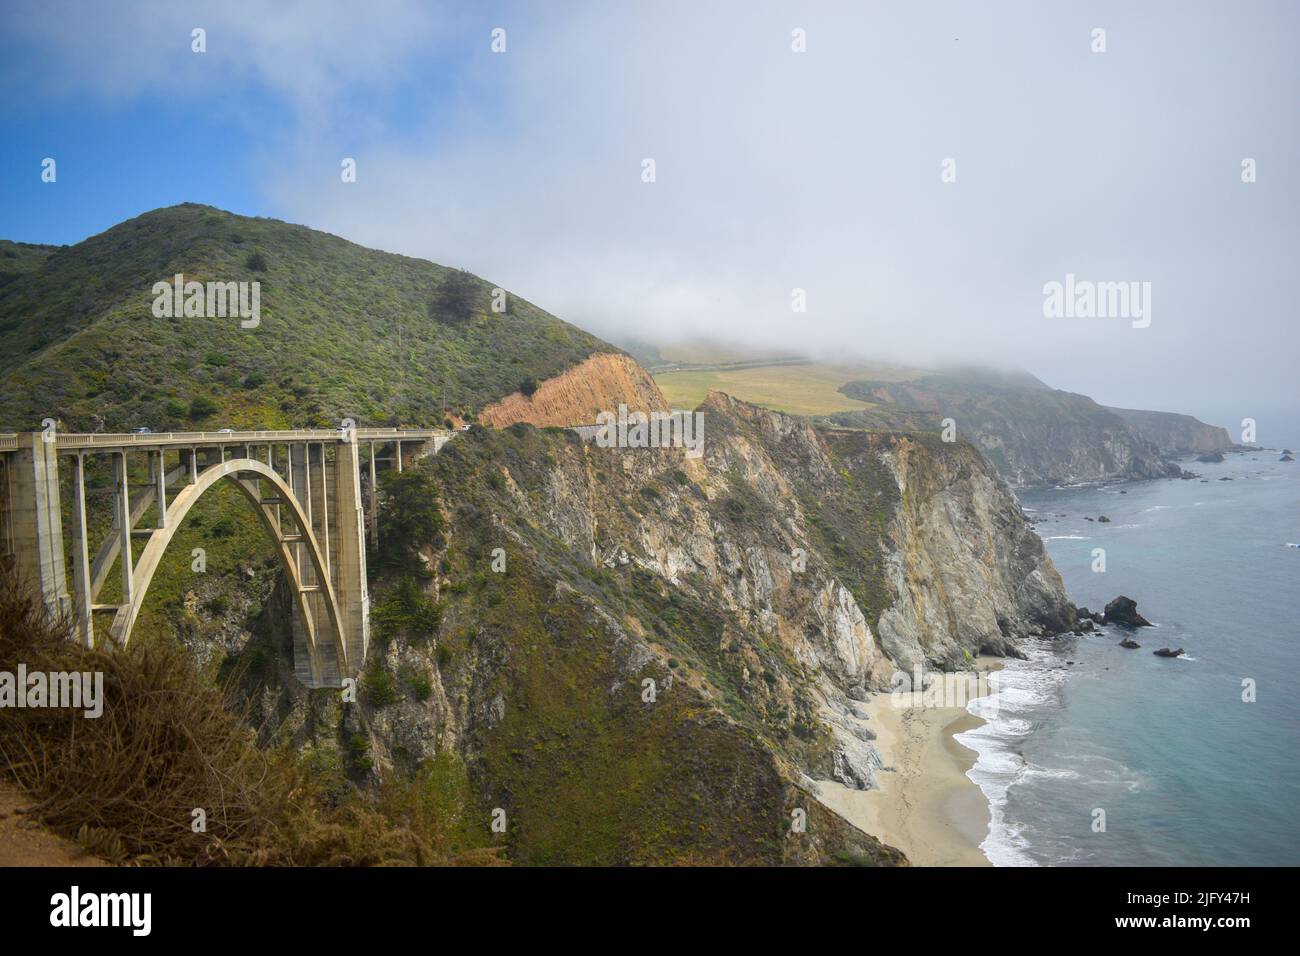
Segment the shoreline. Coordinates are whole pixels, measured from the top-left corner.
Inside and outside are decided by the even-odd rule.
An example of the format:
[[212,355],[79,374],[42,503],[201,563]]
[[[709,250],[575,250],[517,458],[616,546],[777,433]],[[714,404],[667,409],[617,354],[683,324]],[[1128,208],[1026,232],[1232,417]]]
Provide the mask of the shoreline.
[[[877,693],[864,706],[885,767],[878,773],[879,789],[857,791],[835,781],[817,781],[817,799],[858,828],[903,851],[914,866],[991,866],[980,846],[988,835],[991,818],[990,804],[979,786],[966,775],[979,755],[956,740],[954,736],[984,724],[985,720],[967,712],[965,706],[896,707],[889,693]],[[976,659],[976,672],[987,674],[1002,668],[1002,659],[982,656]],[[967,699],[982,696],[972,690]]]

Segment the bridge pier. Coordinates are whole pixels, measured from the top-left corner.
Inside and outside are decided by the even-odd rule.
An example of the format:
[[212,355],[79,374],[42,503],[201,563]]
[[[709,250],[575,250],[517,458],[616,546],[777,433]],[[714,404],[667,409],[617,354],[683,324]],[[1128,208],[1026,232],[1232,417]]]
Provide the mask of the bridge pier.
[[37,588],[47,608],[56,617],[65,617],[71,610],[66,578],[57,449],[54,441],[48,440],[45,431],[19,435],[18,448],[8,456],[6,471],[8,478],[8,520],[15,562],[21,576]]
[[335,446],[334,542],[336,551],[337,587],[345,624],[348,660],[364,661],[368,649],[370,624],[365,541],[365,515],[362,503],[360,476],[360,459],[358,443],[354,440],[343,442]]

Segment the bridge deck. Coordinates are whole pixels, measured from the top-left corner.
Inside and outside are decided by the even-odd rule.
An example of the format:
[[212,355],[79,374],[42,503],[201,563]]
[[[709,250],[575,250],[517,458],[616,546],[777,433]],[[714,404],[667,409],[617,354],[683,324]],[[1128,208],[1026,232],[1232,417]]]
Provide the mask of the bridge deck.
[[[343,429],[300,429],[289,430],[120,433],[55,433],[56,448],[61,452],[128,447],[144,449],[166,447],[192,447],[247,444],[321,442],[339,442],[345,440]],[[424,441],[452,436],[453,432],[444,429],[357,428],[349,431],[357,442]],[[17,450],[20,446],[20,434],[0,434],[0,452]]]

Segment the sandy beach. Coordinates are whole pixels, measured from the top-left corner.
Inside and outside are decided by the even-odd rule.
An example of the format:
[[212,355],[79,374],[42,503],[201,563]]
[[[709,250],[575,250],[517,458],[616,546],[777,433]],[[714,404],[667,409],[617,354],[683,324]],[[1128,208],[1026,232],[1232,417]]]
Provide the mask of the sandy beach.
[[[875,695],[865,706],[886,769],[878,774],[880,789],[864,791],[854,790],[833,781],[818,781],[818,799],[859,828],[902,850],[916,866],[986,866],[990,864],[978,847],[987,835],[990,817],[987,799],[966,774],[975,761],[976,753],[954,741],[954,735],[978,726],[984,721],[967,713],[964,706],[897,706],[920,704],[919,694],[901,695],[897,700],[888,693]],[[977,660],[976,669],[987,673],[1001,668],[1001,659],[982,657]],[[979,696],[971,679],[969,699]]]

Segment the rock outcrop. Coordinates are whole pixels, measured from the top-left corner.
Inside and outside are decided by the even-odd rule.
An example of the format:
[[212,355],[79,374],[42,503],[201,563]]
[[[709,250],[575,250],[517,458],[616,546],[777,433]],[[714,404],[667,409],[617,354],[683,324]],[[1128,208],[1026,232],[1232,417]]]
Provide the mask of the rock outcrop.
[[522,422],[541,427],[592,424],[601,411],[616,412],[621,403],[631,411],[660,411],[668,408],[667,402],[652,378],[635,360],[621,353],[598,352],[557,376],[539,382],[531,395],[517,391],[486,407],[476,417],[485,426],[500,428]]
[[1134,599],[1121,595],[1106,604],[1103,623],[1131,628],[1148,627],[1153,626],[1143,616],[1137,613],[1137,605]]

